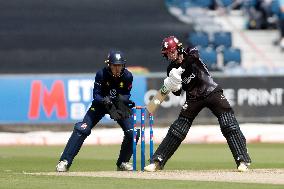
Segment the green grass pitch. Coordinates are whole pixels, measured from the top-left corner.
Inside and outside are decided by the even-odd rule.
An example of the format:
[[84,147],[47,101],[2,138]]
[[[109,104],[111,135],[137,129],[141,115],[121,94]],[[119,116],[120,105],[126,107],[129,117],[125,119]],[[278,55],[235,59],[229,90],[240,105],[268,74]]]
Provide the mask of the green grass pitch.
[[[50,189],[60,188],[73,189],[90,189],[101,188],[105,189],[120,188],[126,189],[131,188],[140,189],[144,188],[167,189],[185,188],[204,189],[238,189],[242,188],[247,189],[269,189],[284,188],[284,185],[256,184],[221,182],[189,181],[165,180],[150,180],[119,178],[76,177],[58,176],[40,176],[23,174],[26,172],[50,172],[54,171],[60,154],[65,146],[8,146],[6,147],[0,147],[0,188],[7,189],[37,189],[42,188]],[[197,170],[220,169],[234,169],[235,167],[232,156],[226,144],[182,144],[178,150],[166,165],[165,170]],[[84,146],[74,161],[70,171],[75,172],[81,171],[85,172],[106,171],[112,171],[116,170],[115,164],[120,147],[117,145],[113,146]],[[284,168],[284,144],[248,144],[249,152],[253,161],[251,168]],[[138,155],[141,152],[139,146],[137,151]],[[136,162],[140,163],[139,158]]]

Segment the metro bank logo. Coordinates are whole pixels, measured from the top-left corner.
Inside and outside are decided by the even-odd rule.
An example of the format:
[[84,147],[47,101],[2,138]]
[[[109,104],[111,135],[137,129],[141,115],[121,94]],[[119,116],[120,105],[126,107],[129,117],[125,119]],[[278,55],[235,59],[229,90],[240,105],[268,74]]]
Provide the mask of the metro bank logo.
[[[3,89],[0,94],[0,123],[7,124],[40,123],[74,123],[82,120],[92,103],[93,98],[94,76],[93,74],[83,75],[66,74],[44,75],[26,75],[0,76],[0,88]],[[140,105],[144,104],[143,98],[146,91],[146,81],[145,77],[135,76],[133,82],[132,94],[131,99]],[[111,121],[107,115],[101,121],[101,123],[110,123]]]
[[89,79],[61,79],[55,80],[49,79],[51,80],[33,80],[31,83],[31,88],[29,104],[28,119],[33,120],[42,120],[57,121],[58,119],[68,121],[81,120],[90,106],[92,101],[93,80]]
[[68,115],[66,102],[66,98],[63,81],[59,80],[54,81],[54,82],[50,90],[48,90],[46,86],[44,86],[43,82],[39,80],[36,80],[32,82],[31,87],[30,105],[29,109],[28,116],[31,119],[38,119],[40,115],[40,108],[42,107],[44,112],[47,117],[51,117],[52,112],[55,111],[56,113],[57,118],[62,119],[66,119]]

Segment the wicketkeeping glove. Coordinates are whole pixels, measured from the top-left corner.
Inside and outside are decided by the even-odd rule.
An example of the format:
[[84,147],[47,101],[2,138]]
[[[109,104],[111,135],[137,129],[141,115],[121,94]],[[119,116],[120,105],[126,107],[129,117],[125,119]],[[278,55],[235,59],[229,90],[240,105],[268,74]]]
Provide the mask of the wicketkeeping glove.
[[120,100],[121,101],[127,106],[131,109],[131,108],[135,107],[135,102],[127,98],[122,95],[118,95],[117,100]]
[[107,96],[103,98],[102,103],[106,106],[111,106],[109,105],[113,104],[109,96]]
[[[122,100],[122,98],[119,98],[119,97],[114,100],[115,107],[118,108],[116,109],[121,111],[119,112],[121,115],[121,119],[126,119],[130,117],[132,113],[131,109],[133,105],[135,106],[134,102],[133,102],[129,100]],[[131,103],[131,104],[128,103],[132,102]]]
[[122,119],[123,119],[122,116],[122,112],[120,110],[116,109],[117,108],[113,105],[109,108],[111,109],[107,109],[108,112],[111,118],[116,121]]
[[135,102],[131,101],[133,100],[128,99],[123,101],[122,102],[130,109],[134,107],[135,107]]
[[115,106],[110,98],[111,97],[106,96],[108,97],[104,97],[102,103],[103,101],[103,103],[105,107],[105,108],[109,114],[111,118],[115,120],[116,121],[120,119],[122,119],[121,111],[116,108],[116,106]]

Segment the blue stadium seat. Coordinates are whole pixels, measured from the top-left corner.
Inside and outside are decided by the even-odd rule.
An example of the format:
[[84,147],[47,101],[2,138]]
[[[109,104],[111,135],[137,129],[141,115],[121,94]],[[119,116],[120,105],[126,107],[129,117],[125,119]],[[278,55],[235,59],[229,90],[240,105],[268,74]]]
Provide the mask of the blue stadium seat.
[[192,7],[192,3],[191,0],[165,0],[165,4],[170,7],[177,7],[184,11],[185,12],[187,8]]
[[165,4],[168,6],[176,6],[177,5],[177,1],[175,0],[165,0]]
[[247,2],[249,6],[251,6],[255,7],[257,3],[258,0],[248,0],[248,2]]
[[183,14],[186,14],[187,9],[194,6],[194,4],[189,0],[179,0],[181,1],[177,1],[177,7],[178,7],[182,10]]
[[208,33],[202,32],[191,32],[193,33],[189,33],[188,39],[187,41],[189,46],[192,47],[197,47],[195,46],[202,47],[208,47],[209,43],[209,37]]
[[241,63],[241,50],[237,48],[225,48],[223,51],[223,62],[225,67],[228,64],[235,64],[240,65]]
[[247,0],[243,2],[242,5],[243,8],[246,9],[247,12],[249,8],[254,7],[256,6],[257,2],[257,0]]
[[272,14],[279,16],[281,11],[280,12],[280,8],[279,1],[277,0],[272,0],[271,5],[271,10]]
[[209,70],[216,71],[217,69],[217,52],[213,49],[209,47],[207,48],[199,48],[200,57],[207,66]]
[[224,7],[230,6],[233,2],[233,0],[220,0],[220,1]]
[[231,32],[215,32],[213,35],[213,46],[216,48],[222,47],[223,48],[228,48],[232,46],[232,36]]
[[192,0],[193,3],[197,5],[196,6],[200,7],[207,8],[211,7],[214,3],[214,1],[212,0]]

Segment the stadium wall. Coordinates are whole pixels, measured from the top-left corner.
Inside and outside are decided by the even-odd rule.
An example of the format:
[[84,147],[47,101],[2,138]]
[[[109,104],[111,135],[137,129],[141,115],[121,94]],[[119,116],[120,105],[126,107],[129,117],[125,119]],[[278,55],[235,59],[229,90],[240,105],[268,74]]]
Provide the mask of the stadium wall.
[[[42,74],[38,75],[4,75],[0,76],[0,86],[2,90],[0,97],[0,125],[27,124],[37,125],[46,124],[51,124],[55,125],[66,124],[72,124],[82,119],[92,100],[92,91],[94,79],[94,75],[88,74],[75,75],[69,74]],[[284,91],[283,84],[283,76],[267,76],[263,77],[249,76],[239,76],[229,77],[222,75],[213,77],[224,89],[224,93],[227,98],[234,109],[237,117],[240,122],[268,123],[284,123],[284,118],[283,95]],[[163,74],[160,76],[154,75],[143,76],[135,75],[134,79],[132,99],[139,105],[146,105],[161,86],[164,78]],[[161,106],[155,116],[155,124],[167,124],[175,119],[181,107],[185,100],[185,93],[178,97],[171,94]],[[217,120],[208,110],[204,110],[198,115],[197,124],[217,124]],[[106,116],[101,123],[108,124],[114,123]]]

